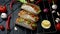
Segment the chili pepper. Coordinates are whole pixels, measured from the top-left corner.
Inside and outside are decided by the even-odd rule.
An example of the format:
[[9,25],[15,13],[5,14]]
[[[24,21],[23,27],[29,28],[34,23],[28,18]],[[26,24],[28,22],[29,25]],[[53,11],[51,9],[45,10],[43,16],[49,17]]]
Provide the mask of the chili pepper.
[[13,4],[17,2],[14,0],[12,0],[10,4],[10,8],[12,11]]
[[0,25],[0,30],[4,31],[2,30],[4,30],[4,26],[2,25]]
[[58,22],[55,26],[58,31],[60,31],[60,22]]
[[38,1],[34,4],[37,4],[41,2],[43,0],[36,0]]
[[12,11],[12,1],[10,4],[10,8]]
[[48,0],[48,3],[52,3],[52,0]]
[[7,19],[6,24],[6,29],[9,30],[10,30],[10,24],[11,14],[10,14]]
[[30,2],[30,0],[27,0],[27,2]]

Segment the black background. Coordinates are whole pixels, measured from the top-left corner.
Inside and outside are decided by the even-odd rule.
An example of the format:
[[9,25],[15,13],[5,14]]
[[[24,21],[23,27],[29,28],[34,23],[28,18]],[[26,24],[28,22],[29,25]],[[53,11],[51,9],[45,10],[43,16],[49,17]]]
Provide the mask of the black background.
[[[5,29],[4,31],[2,31],[0,30],[0,34],[55,34],[56,33],[56,34],[59,33],[59,31],[56,31],[56,29],[55,29],[55,25],[54,25],[53,19],[51,15],[52,15],[49,8],[52,6],[52,3],[50,3],[51,6],[49,7],[49,5],[47,1],[44,1],[44,5],[43,5],[43,2],[41,2],[38,4],[37,5],[40,6],[41,9],[42,11],[38,16],[40,17],[39,21],[37,22],[38,26],[37,29],[38,29],[38,33],[36,29],[35,31],[31,31],[32,30],[26,29],[27,28],[21,27],[21,26],[17,26],[17,25],[15,25],[15,21],[18,16],[17,16],[17,14],[19,12],[19,10],[21,10],[20,7],[22,5],[22,3],[18,2],[17,3],[13,5],[13,11],[14,11],[14,13],[12,13],[12,18],[11,18],[10,27],[11,27],[11,31],[7,31],[6,28]],[[42,20],[44,20],[44,19],[48,19],[49,21],[51,21],[52,24],[52,27],[50,29],[46,30],[41,27],[40,24]],[[9,5],[11,1],[11,0],[0,0],[0,3],[2,5],[6,4],[7,7],[7,14],[9,15],[12,11],[10,10]],[[57,0],[57,2],[55,4],[57,4],[58,7],[57,10],[55,11],[60,12],[60,0]],[[43,13],[44,5],[45,5],[45,8],[48,8],[49,9],[49,12],[48,15],[46,13]],[[4,27],[6,27],[6,21],[4,19],[3,22],[0,22],[0,25],[4,25]],[[55,14],[53,14],[54,17],[54,19],[58,17],[55,12]],[[16,31],[14,29],[15,26],[19,29]],[[48,18],[46,18],[46,14]],[[0,21],[2,20],[0,17]],[[36,1],[32,3],[35,3]],[[53,32],[53,31],[56,31],[56,32]],[[49,33],[46,33],[46,32],[49,32]],[[52,11],[52,10],[51,10]],[[0,13],[1,14],[1,13]],[[50,16],[49,16],[50,15]]]

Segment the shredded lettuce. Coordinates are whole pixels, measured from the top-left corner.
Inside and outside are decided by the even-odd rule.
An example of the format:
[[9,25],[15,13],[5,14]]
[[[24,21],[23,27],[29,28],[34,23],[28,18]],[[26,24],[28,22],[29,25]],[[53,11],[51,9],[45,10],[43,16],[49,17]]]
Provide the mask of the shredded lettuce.
[[20,21],[20,23],[24,21],[24,19],[20,18],[19,23]]
[[26,21],[27,24],[30,24],[30,21]]
[[41,11],[40,9],[37,13],[37,14],[41,12]]
[[31,25],[34,27],[36,27],[38,25],[34,23],[34,24]]

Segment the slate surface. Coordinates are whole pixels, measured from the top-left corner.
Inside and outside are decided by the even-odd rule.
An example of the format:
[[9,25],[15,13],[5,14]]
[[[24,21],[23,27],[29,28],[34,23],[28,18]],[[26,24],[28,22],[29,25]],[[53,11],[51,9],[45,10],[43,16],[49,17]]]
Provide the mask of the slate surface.
[[[47,15],[47,14],[40,13],[38,16],[40,17],[39,21],[37,22],[38,26],[37,25],[37,30],[33,31],[30,30],[20,26],[21,27],[16,26],[15,23],[15,21],[18,16],[17,15],[20,10],[21,10],[20,7],[22,4],[18,2],[17,3],[13,5],[13,9],[14,13],[13,12],[12,17],[10,23],[11,31],[9,33],[6,29],[6,28],[5,29],[5,31],[1,31],[0,29],[0,34],[41,34],[42,33],[43,34],[47,32],[51,32],[49,33],[54,32],[56,31],[54,23],[52,16],[53,18],[53,16],[50,11],[50,14]],[[46,20],[44,19],[49,19],[47,20],[51,21],[52,26],[51,27],[50,29],[46,30],[41,27],[41,25],[40,25],[42,20]],[[7,13],[8,15],[12,12],[9,7],[10,1],[12,0],[0,0],[0,4],[4,5],[5,3],[7,7]],[[5,25],[3,26],[6,27],[6,25],[6,21],[4,21],[0,23],[0,25]],[[39,6],[42,6],[39,8],[43,9],[43,4],[41,2]],[[16,31],[14,29],[15,26],[19,29]],[[2,21],[1,17],[0,20],[1,21]],[[48,7],[48,6],[47,5],[47,7]]]

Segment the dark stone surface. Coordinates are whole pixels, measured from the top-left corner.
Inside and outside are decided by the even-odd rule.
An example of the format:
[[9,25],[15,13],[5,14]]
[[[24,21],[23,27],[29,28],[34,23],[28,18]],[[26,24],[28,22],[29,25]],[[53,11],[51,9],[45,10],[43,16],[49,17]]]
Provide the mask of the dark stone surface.
[[[52,17],[54,17],[52,16],[51,12],[49,11],[51,13],[47,14],[47,17],[45,13],[43,14],[43,11],[38,15],[40,18],[39,21],[37,23],[39,25],[37,26],[37,30],[34,31],[32,31],[23,27],[19,27],[15,25],[15,20],[16,20],[16,18],[19,17],[17,15],[19,11],[22,10],[20,9],[21,3],[18,2],[17,3],[13,5],[13,11],[14,11],[14,13],[12,13],[11,20],[10,20],[10,27],[11,27],[11,31],[8,31],[6,30],[6,21],[4,20],[2,21],[2,19],[0,18],[0,21],[1,22],[0,25],[4,25],[5,28],[5,31],[2,31],[0,30],[0,34],[45,34],[46,32],[49,32],[49,33],[57,33],[53,31],[56,31],[53,19]],[[52,25],[50,29],[47,30],[43,29],[40,24],[41,24],[42,20],[48,19],[49,21],[51,21],[51,23]],[[9,5],[11,0],[0,0],[0,4],[2,4],[3,5],[6,4],[7,7],[7,14],[9,15],[12,11],[10,10]],[[44,7],[43,7],[44,6],[42,2],[39,5],[42,11]],[[47,4],[47,2],[46,2],[46,7],[49,8],[49,4]],[[16,31],[14,29],[15,26],[19,29]],[[60,3],[58,1],[57,4],[58,4],[58,6],[60,6]],[[1,21],[2,21],[2,22]]]

